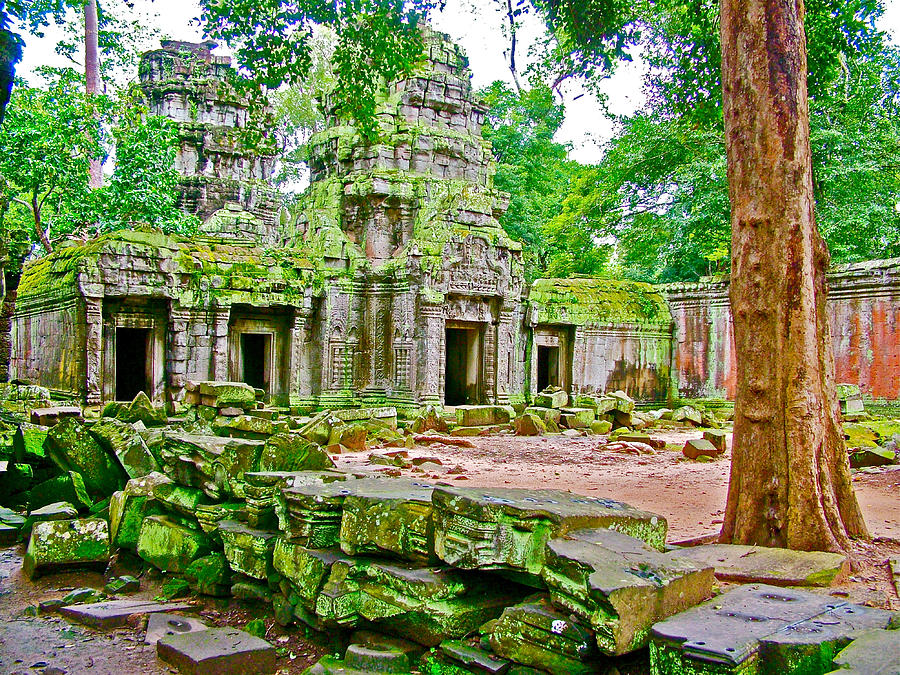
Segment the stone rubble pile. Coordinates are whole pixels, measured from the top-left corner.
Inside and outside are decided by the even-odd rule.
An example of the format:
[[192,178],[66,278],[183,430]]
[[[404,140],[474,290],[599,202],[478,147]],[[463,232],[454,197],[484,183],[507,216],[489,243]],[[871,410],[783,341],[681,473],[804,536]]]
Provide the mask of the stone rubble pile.
[[[508,673],[598,673],[650,650],[654,674],[685,672],[694,656],[685,646],[691,633],[677,621],[712,594],[715,562],[666,550],[666,519],[616,501],[555,490],[464,488],[384,475],[376,465],[337,471],[330,455],[345,449],[405,447],[418,432],[442,437],[455,428],[437,408],[426,408],[403,430],[392,408],[324,411],[310,418],[297,418],[262,406],[257,391],[240,383],[195,383],[189,387],[191,406],[187,414],[170,420],[141,394],[130,404],[109,404],[98,421],[56,414],[54,427],[20,424],[12,439],[15,451],[41,480],[13,496],[29,507],[27,517],[0,509],[2,527],[29,540],[23,569],[30,577],[70,566],[106,566],[112,554],[132,554],[200,594],[263,602],[278,623],[334,632],[366,631],[377,636],[347,650],[344,659],[325,657],[312,672]],[[635,405],[623,395],[575,399],[579,407],[568,407],[568,394],[552,390],[521,416],[507,406],[459,406],[455,429],[508,428],[524,417],[574,430],[597,424],[596,415],[609,415],[624,431],[625,442],[640,443],[622,424]],[[188,673],[204,669],[205,659],[227,658],[217,651],[228,639],[269,658],[268,652],[245,635],[215,634],[192,643],[188,634],[161,644],[159,654]],[[863,612],[863,623],[846,618],[827,649],[845,646],[863,627],[883,629],[894,626],[879,613]],[[769,632],[742,650],[767,655]],[[186,640],[195,647],[191,656],[171,645]],[[779,659],[793,659],[791,646],[779,648]]]

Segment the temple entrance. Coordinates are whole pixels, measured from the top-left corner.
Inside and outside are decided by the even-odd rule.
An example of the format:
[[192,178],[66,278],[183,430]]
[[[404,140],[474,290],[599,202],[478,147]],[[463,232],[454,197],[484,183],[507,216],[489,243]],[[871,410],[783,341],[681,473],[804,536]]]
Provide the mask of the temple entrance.
[[560,386],[560,350],[558,346],[550,346],[538,345],[537,350],[537,391],[542,391],[549,386]]
[[481,354],[481,334],[477,328],[462,328],[454,327],[446,329],[445,405],[461,405],[478,403],[480,396]]
[[265,390],[268,394],[269,382],[269,375],[271,360],[271,334],[255,333],[240,333],[241,347],[242,381],[252,387]]
[[116,385],[115,400],[122,401],[132,401],[140,391],[151,395],[148,373],[148,354],[150,343],[150,329],[142,328],[124,328],[120,327],[115,330],[115,379]]

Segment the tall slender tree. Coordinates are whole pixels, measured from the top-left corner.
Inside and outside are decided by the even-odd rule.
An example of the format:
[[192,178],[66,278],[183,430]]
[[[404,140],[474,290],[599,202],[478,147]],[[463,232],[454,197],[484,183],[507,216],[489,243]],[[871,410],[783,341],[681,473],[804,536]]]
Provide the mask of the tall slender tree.
[[[85,91],[89,100],[100,93],[100,73],[98,40],[99,42],[98,11],[96,0],[86,0],[84,7],[85,39]],[[100,158],[95,157],[90,159],[89,172],[89,184],[92,190],[102,186],[102,168]]]
[[730,289],[738,369],[733,454],[727,504],[721,541],[812,550],[847,550],[850,538],[868,535],[852,486],[841,428],[834,379],[834,362],[825,306],[828,251],[815,226],[807,89],[807,63],[803,0],[720,0],[723,98],[732,229],[732,272]]

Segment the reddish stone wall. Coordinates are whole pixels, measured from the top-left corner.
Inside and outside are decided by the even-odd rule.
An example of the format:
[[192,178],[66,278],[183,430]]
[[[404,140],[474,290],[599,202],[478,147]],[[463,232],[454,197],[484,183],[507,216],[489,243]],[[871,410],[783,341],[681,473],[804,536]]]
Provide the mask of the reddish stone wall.
[[[829,295],[827,307],[832,328],[837,382],[859,383],[864,395],[876,399],[900,400],[900,258],[842,266],[829,275]],[[686,398],[735,398],[734,344],[727,282],[688,284],[671,284],[660,289],[669,302],[675,325],[673,352],[673,370],[679,396]]]

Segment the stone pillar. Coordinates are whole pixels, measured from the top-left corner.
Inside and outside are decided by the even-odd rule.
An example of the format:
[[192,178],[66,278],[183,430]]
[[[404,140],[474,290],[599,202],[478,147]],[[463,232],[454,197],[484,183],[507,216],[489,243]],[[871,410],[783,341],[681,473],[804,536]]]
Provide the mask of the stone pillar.
[[169,314],[167,337],[167,346],[165,359],[168,379],[168,398],[173,403],[179,403],[183,400],[188,360],[188,327],[190,319],[190,311],[172,308]]
[[85,341],[85,368],[86,402],[88,406],[101,404],[103,397],[103,383],[102,360],[103,334],[102,297],[85,297],[86,320]]
[[423,305],[418,309],[424,325],[423,339],[420,344],[422,350],[419,355],[421,362],[420,371],[422,375],[419,393],[420,403],[425,404],[443,405],[444,398],[445,350],[445,323],[442,307],[437,305]]
[[493,403],[497,401],[497,359],[498,353],[497,348],[498,342],[497,337],[499,322],[493,321],[484,329],[482,362],[483,366],[483,395],[485,398],[485,403]]
[[511,389],[515,380],[514,375],[516,366],[514,353],[513,353],[515,341],[513,319],[513,307],[501,307],[497,330],[496,352],[497,356],[496,361],[496,403],[502,405],[509,405]]
[[306,348],[309,341],[309,320],[311,316],[311,310],[305,308],[296,308],[290,327],[289,380],[289,399],[293,403],[310,396],[310,376],[307,360]]
[[218,381],[229,381],[229,358],[228,339],[230,308],[217,308],[212,311],[212,318],[210,327],[212,340],[212,358],[211,379]]

